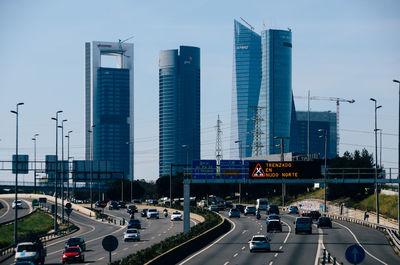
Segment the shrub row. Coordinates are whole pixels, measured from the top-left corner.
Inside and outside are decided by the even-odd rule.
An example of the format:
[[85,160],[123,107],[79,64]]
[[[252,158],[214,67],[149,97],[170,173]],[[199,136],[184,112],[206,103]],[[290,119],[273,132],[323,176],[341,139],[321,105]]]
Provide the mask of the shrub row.
[[217,225],[222,221],[221,217],[213,212],[199,208],[195,207],[191,207],[190,210],[193,213],[203,216],[206,220],[203,222],[198,224],[190,229],[189,233],[186,234],[182,233],[167,238],[162,241],[147,248],[141,250],[123,259],[118,261],[112,262],[112,265],[138,265],[143,264],[165,252],[195,237]]

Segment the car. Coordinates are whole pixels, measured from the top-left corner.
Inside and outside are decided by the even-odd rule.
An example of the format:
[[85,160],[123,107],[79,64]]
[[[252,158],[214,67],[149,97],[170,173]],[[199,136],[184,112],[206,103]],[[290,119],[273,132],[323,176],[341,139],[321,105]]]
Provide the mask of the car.
[[224,202],[225,208],[232,208],[233,207],[233,203],[230,201],[226,201]]
[[253,252],[259,250],[269,251],[271,250],[270,246],[270,242],[271,240],[265,235],[254,235],[250,241],[249,239],[249,248],[250,252]]
[[137,213],[138,211],[138,209],[136,205],[129,205],[127,208],[127,213],[131,214],[133,213]]
[[84,262],[85,258],[84,259],[84,254],[81,248],[77,246],[73,246],[75,247],[69,247],[64,250],[62,257],[62,262],[63,264],[73,262]]
[[256,215],[256,207],[254,206],[246,206],[246,207],[244,211],[244,215],[247,216],[249,214]]
[[33,199],[32,202],[32,207],[39,206],[39,201],[37,199]]
[[313,210],[315,211],[310,211],[310,213],[309,213],[311,218],[314,220],[318,220],[319,217],[321,217],[321,213],[318,211],[317,211]]
[[148,209],[147,208],[143,208],[145,209],[142,209],[140,213],[141,215],[141,217],[147,217],[147,213]]
[[209,210],[215,212],[219,212],[219,209],[217,205],[210,205],[209,208]]
[[118,202],[114,201],[111,201],[109,205],[109,210],[117,210],[119,209],[119,205]]
[[241,213],[245,213],[244,212],[245,207],[241,204],[235,204],[234,203],[233,208],[237,208]]
[[259,198],[258,200],[257,198],[256,205],[256,209],[260,211],[265,210],[266,212],[269,202],[269,200],[265,198]]
[[135,199],[131,200],[131,203],[138,204],[142,203],[141,202],[141,200],[139,199]]
[[332,222],[330,218],[326,216],[322,216],[318,218],[317,222],[317,226],[318,228],[323,227],[333,228],[332,227]]
[[128,229],[132,228],[141,229],[141,224],[140,220],[136,219],[130,219],[128,223]]
[[96,207],[105,208],[107,206],[107,202],[105,201],[96,201],[95,206]]
[[154,218],[159,219],[159,213],[157,209],[155,208],[150,208],[149,210],[148,208],[147,215],[147,219],[149,219]]
[[273,214],[279,214],[279,209],[278,205],[274,204],[269,204],[271,205],[268,205],[267,209],[267,213],[268,215]]
[[125,242],[131,240],[140,241],[140,231],[137,229],[127,229],[126,233],[125,231],[124,233],[124,237],[123,237]]
[[309,217],[297,217],[295,221],[294,220],[295,228],[295,234],[297,234],[300,232],[306,232],[310,234],[312,233],[312,219]]
[[278,220],[280,223],[280,216],[276,214],[271,214],[267,216],[266,220],[266,224],[268,224],[269,221],[274,220]]
[[232,208],[231,210],[230,208],[229,214],[229,218],[237,217],[240,218],[240,211],[236,208]]
[[291,214],[299,214],[299,211],[297,206],[292,206],[294,205],[290,206],[288,213]]
[[181,221],[183,220],[183,216],[182,216],[181,212],[177,211],[174,211],[171,215],[171,221]]
[[18,209],[22,209],[23,208],[22,203],[22,201],[20,200],[15,200],[17,201],[14,200],[12,204],[12,209],[15,209],[17,207]]
[[206,208],[207,206],[207,201],[205,200],[200,200],[200,202],[198,204],[199,208],[200,207]]
[[277,231],[282,232],[282,225],[280,221],[278,220],[270,220],[267,224],[267,232],[273,231]]
[[126,205],[126,203],[122,201],[119,201],[118,204],[118,208],[127,208]]
[[71,237],[73,238],[69,238],[67,242],[65,244],[65,249],[67,249],[69,247],[76,247],[74,246],[80,247],[82,251],[86,251],[86,245],[84,239],[81,237]]

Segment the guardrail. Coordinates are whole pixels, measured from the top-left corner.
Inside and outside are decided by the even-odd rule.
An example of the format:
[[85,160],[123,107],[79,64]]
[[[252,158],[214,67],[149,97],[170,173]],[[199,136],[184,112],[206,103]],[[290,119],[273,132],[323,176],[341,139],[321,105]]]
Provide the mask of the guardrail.
[[343,265],[343,262],[338,262],[336,259],[336,257],[334,257],[325,249],[323,249],[323,254],[321,258],[320,263],[322,265],[326,265],[330,264],[335,265]]

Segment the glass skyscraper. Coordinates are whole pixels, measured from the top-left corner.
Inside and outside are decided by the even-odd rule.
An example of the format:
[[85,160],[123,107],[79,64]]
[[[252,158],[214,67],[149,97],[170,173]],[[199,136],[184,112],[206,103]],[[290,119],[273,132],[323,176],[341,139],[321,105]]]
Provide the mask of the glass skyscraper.
[[253,150],[253,155],[267,155],[280,153],[279,140],[273,137],[287,137],[284,141],[285,152],[289,152],[292,115],[292,45],[291,31],[270,29],[262,31],[261,36],[262,58],[262,76],[260,90],[260,95],[258,105],[261,113],[260,117],[261,129],[262,134],[259,137],[259,143],[254,144],[260,148]]
[[234,36],[233,59],[233,77],[231,121],[231,138],[230,143],[231,157],[242,158],[252,156],[253,137],[255,126],[255,121],[256,113],[259,97],[261,78],[261,36],[252,30],[235,20],[234,21]]
[[[200,159],[200,49],[196,47],[184,46],[180,46],[179,50],[164,50],[160,52],[159,63],[159,176],[165,176],[170,174],[170,164],[179,164],[183,165],[189,163],[195,159]],[[183,167],[173,167],[174,173],[177,171],[183,171]]]

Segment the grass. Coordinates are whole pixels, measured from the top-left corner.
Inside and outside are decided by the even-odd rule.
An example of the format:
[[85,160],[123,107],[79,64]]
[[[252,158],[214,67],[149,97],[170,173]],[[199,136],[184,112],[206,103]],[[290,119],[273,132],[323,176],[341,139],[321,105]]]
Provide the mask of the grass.
[[[29,240],[41,234],[46,233],[53,228],[54,220],[50,215],[42,211],[38,210],[38,211],[25,218],[22,220],[18,221],[18,242]],[[9,224],[0,226],[0,248],[5,247],[14,243],[14,222]]]
[[[379,197],[379,206],[380,214],[390,218],[397,219],[398,211],[397,206],[398,200],[397,196],[389,195],[384,195],[380,194]],[[353,204],[350,200],[347,205],[357,209],[364,210],[368,209],[370,211],[375,211],[376,213],[376,199],[375,195],[370,195],[370,196],[359,202],[354,202]]]

